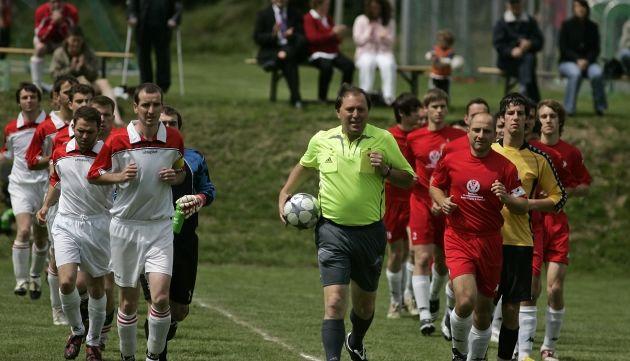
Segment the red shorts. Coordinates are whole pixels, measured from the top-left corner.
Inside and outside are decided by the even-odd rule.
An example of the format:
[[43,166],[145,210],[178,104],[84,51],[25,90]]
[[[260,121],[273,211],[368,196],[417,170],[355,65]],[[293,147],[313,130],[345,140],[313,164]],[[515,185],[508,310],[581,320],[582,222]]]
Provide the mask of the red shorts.
[[400,239],[407,240],[407,229],[409,222],[409,199],[402,200],[396,199],[390,200],[386,198],[386,209],[383,220],[387,233],[387,242],[391,243]]
[[544,213],[542,217],[541,225],[534,228],[534,254],[532,268],[534,276],[540,276],[543,262],[546,263],[551,262],[560,263],[568,265],[569,261],[569,230],[568,219],[565,212],[559,213]]
[[411,240],[411,245],[425,245],[434,244],[442,248],[444,247],[444,238],[445,218],[443,214],[435,216],[430,212],[431,200],[421,199],[413,195],[410,198],[410,213],[409,224]]
[[475,275],[478,291],[486,297],[493,298],[498,288],[501,277],[503,254],[502,238],[500,233],[481,236],[459,233],[451,228],[447,228],[444,234],[444,243],[446,259],[446,264],[449,270],[450,279],[452,280],[459,276],[466,274],[471,274]]

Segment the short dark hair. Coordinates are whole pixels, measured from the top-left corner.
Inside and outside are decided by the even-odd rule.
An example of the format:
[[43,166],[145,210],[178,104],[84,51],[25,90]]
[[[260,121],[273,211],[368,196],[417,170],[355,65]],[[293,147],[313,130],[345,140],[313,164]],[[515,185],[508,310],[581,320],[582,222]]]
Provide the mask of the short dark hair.
[[60,92],[61,88],[61,86],[67,82],[71,84],[72,85],[74,85],[79,83],[77,79],[73,76],[69,75],[61,75],[55,79],[53,87],[53,92],[58,93]]
[[504,116],[507,109],[510,105],[516,106],[520,105],[524,106],[526,115],[529,116],[531,105],[531,101],[520,93],[513,92],[506,95],[501,99],[499,107],[499,115]]
[[381,8],[380,18],[383,26],[387,26],[392,16],[392,9],[389,0],[365,0],[364,5],[364,12],[367,17],[371,20],[378,20],[372,16],[374,15],[369,12],[369,7],[372,2],[375,2],[379,4]]
[[42,95],[41,91],[35,84],[26,82],[21,82],[16,92],[16,103],[19,104],[20,102],[20,94],[22,90],[33,93],[37,94],[38,101],[41,101]]
[[579,4],[586,9],[586,17],[589,17],[590,15],[590,8],[589,4],[587,0],[573,0],[573,3],[577,3]]
[[437,32],[436,37],[438,39],[443,38],[447,45],[447,46],[452,47],[455,41],[455,37],[453,33],[449,30],[447,29],[442,29]]
[[409,115],[415,110],[424,106],[422,104],[414,93],[407,92],[399,95],[392,104],[392,106],[396,121],[398,123],[402,121],[400,114]]
[[75,95],[80,93],[86,95],[90,94],[93,98],[95,94],[94,88],[92,86],[85,84],[77,83],[72,86],[70,101],[73,101]]
[[347,83],[343,83],[340,89],[335,103],[335,107],[336,111],[339,111],[343,102],[343,98],[348,94],[352,94],[356,95],[361,94],[363,95],[365,99],[367,104],[368,110],[370,110],[372,105],[370,98],[364,90],[359,87]]
[[178,127],[181,131],[183,120],[181,114],[173,107],[169,105],[164,105],[162,108],[162,113],[168,116],[174,117],[177,119]]
[[489,105],[486,100],[480,97],[477,97],[472,99],[467,103],[466,108],[466,113],[464,114],[468,115],[469,110],[472,105],[477,104],[481,104],[485,106],[488,113],[490,113],[490,109]]
[[111,108],[112,114],[115,110],[115,104],[113,100],[106,96],[102,95],[96,95],[92,100],[92,104],[96,104],[100,106],[107,107]]
[[424,107],[428,107],[428,105],[432,102],[444,100],[448,106],[449,102],[449,95],[443,90],[438,88],[435,88],[428,90],[424,97],[423,98],[422,102],[424,106]]
[[546,106],[550,108],[557,114],[559,123],[559,134],[562,134],[566,118],[566,112],[562,104],[556,100],[550,99],[544,99],[539,102],[537,106],[537,111],[539,111],[542,106]]
[[67,37],[71,36],[75,36],[83,38],[85,38],[82,28],[79,26],[77,25],[72,27],[68,30]]
[[144,83],[140,85],[135,89],[133,97],[134,103],[138,104],[139,100],[139,94],[143,91],[148,94],[152,94],[159,93],[160,95],[161,101],[163,102],[164,95],[162,89],[157,85],[153,83]]
[[93,122],[97,124],[97,129],[100,129],[101,123],[101,114],[95,109],[89,106],[83,106],[76,110],[74,114],[73,118],[75,125],[79,118],[89,122]]

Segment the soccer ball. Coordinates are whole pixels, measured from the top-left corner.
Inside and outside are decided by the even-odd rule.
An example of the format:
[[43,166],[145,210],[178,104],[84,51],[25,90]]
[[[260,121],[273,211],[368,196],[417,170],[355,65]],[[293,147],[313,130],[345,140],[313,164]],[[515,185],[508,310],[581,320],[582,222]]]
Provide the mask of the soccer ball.
[[294,195],[284,204],[283,215],[286,219],[287,223],[299,229],[305,229],[312,228],[317,222],[319,218],[319,207],[317,198],[307,193],[299,193]]

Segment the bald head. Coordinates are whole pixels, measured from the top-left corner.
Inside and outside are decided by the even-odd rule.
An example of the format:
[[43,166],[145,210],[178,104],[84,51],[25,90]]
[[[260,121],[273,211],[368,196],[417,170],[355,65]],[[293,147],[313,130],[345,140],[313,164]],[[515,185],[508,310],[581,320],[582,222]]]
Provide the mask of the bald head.
[[493,142],[494,142],[496,135],[495,124],[495,120],[493,116],[486,112],[474,114],[470,121],[468,135],[469,142],[472,154],[481,157],[485,156],[489,151]]

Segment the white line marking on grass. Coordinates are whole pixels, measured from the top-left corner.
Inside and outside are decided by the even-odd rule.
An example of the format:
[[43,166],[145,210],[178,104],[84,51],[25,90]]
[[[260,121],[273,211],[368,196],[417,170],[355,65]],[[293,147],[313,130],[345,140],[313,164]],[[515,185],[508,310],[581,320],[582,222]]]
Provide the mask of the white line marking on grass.
[[218,306],[210,304],[197,300],[196,302],[200,307],[213,310],[219,313],[225,317],[231,320],[235,323],[248,329],[262,337],[265,340],[276,344],[289,351],[299,354],[299,356],[306,360],[313,361],[322,361],[322,360],[314,356],[302,352],[295,347],[286,343],[277,337],[270,335],[268,332],[240,319],[230,312]]

